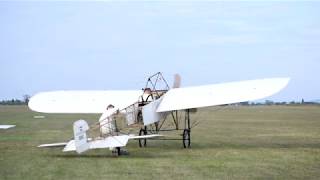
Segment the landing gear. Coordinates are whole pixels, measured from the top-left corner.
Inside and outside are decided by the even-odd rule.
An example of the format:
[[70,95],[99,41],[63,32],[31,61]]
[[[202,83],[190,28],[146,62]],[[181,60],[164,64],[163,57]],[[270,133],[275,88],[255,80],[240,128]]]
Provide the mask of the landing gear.
[[117,147],[113,149],[112,154],[115,156],[129,155],[129,152],[126,150],[120,147]]
[[142,111],[138,111],[137,118],[137,122],[139,123],[143,123],[143,120]]
[[183,144],[184,148],[190,148],[191,143],[190,134],[190,130],[186,129],[185,129],[183,133]]
[[[146,147],[147,143],[147,139],[139,139],[139,147]],[[147,135],[147,128],[145,125],[144,130],[142,127],[139,132],[139,136],[146,135]]]
[[191,133],[190,118],[190,111],[188,108],[185,113],[185,128],[183,132],[183,140],[182,138],[183,143],[183,147],[186,148],[190,148],[191,144]]
[[[177,140],[181,141],[182,139],[182,144],[184,148],[191,148],[191,124],[190,113],[190,109],[186,109],[188,110],[185,110],[184,123],[184,129],[180,129],[179,126],[178,119],[178,115],[177,113],[172,115],[174,122],[176,126],[175,129],[160,130],[165,120],[160,124],[160,125],[156,123],[155,126],[156,130],[154,131],[157,133],[160,131],[166,131],[183,130],[182,134],[182,138],[164,138],[162,139],[160,138],[156,140]],[[147,139],[145,138],[141,139],[138,139],[140,148],[148,146],[147,145]],[[139,132],[139,136],[143,136],[148,134],[147,126],[145,126],[141,128]],[[151,126],[149,132],[149,133],[153,134],[153,126]]]
[[116,150],[118,156],[122,155],[121,154],[121,148],[119,147],[117,147]]
[[116,147],[112,152],[112,154],[116,156],[120,156],[121,154],[121,148],[120,147]]

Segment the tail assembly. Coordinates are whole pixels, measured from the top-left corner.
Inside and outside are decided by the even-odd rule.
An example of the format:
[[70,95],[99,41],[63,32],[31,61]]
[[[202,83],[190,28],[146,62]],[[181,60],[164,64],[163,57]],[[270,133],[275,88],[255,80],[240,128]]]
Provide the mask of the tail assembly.
[[73,126],[74,136],[74,140],[76,151],[77,153],[81,153],[86,151],[90,149],[90,146],[88,142],[86,131],[90,130],[89,129],[89,127],[86,121],[84,120],[79,120],[75,122],[74,122]]

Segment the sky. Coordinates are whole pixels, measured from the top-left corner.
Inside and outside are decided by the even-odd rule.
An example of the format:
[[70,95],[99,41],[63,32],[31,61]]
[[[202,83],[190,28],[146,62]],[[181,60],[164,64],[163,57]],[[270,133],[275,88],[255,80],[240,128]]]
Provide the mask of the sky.
[[285,90],[267,99],[278,101],[305,100],[320,99],[320,2],[312,1],[286,1],[280,2],[276,1],[214,2],[202,1],[174,2],[166,1],[150,2],[146,1],[118,2],[111,1],[101,2],[27,2],[23,1],[13,2],[0,1],[0,99],[22,98],[25,94],[33,95],[38,92],[56,90],[130,90],[143,88],[147,77],[160,71],[171,84],[174,73],[179,73],[182,77],[182,86],[192,86],[225,82],[277,77],[290,77],[291,81]]

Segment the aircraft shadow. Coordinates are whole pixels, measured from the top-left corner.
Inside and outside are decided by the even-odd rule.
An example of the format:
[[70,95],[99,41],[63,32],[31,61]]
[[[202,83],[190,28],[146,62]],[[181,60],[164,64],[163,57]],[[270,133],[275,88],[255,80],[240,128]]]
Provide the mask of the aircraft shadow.
[[303,148],[320,149],[320,143],[310,143],[306,144],[302,143],[271,143],[265,144],[267,143],[255,144],[235,143],[223,143],[219,144],[195,144],[190,148],[195,149],[218,149],[222,148],[239,149],[245,149],[264,148],[276,149],[283,148]]
[[110,152],[110,154],[78,154],[74,153],[76,154],[55,154],[49,155],[50,157],[57,158],[57,157],[60,158],[72,158],[70,159],[77,158],[114,158],[117,156],[113,156]]
[[[238,143],[228,142],[208,143],[204,143],[192,142],[191,145],[190,149],[195,149],[193,150],[200,149],[218,149],[222,148],[239,149],[244,149],[265,148],[269,148],[273,149],[282,148],[305,148],[316,149],[320,149],[320,143],[314,142],[310,143],[296,142],[274,142],[266,143],[268,142],[250,143]],[[184,150],[185,148],[184,149],[182,145],[179,141],[179,143],[161,144],[155,144],[149,145],[149,148],[153,148],[157,149],[157,148],[169,150]]]
[[102,152],[97,152],[97,154],[75,154],[77,153],[71,154],[54,154],[46,155],[53,158],[68,158],[72,159],[81,158],[104,158],[108,159],[117,158],[145,158],[143,159],[151,158],[149,159],[157,157],[158,158],[164,158],[169,157],[169,155],[156,153],[149,152],[145,153],[147,152],[140,153],[142,152],[133,151],[131,154],[129,150],[129,153],[127,154],[123,154],[120,156],[113,155],[111,152],[107,152],[103,154]]
[[[169,158],[171,157],[170,153],[175,152],[181,151],[196,150],[232,149],[239,149],[239,150],[264,148],[271,149],[290,149],[301,148],[316,149],[320,149],[320,143],[257,143],[253,144],[239,143],[221,142],[217,143],[207,143],[203,144],[194,142],[196,143],[192,143],[191,147],[186,149],[180,144],[176,143],[162,144],[152,144],[148,147],[142,148],[135,146],[128,147],[128,153],[124,154],[119,157],[113,154],[109,151],[90,151],[87,155],[86,153],[82,154],[73,153],[63,154],[47,154],[45,155],[54,158],[71,158],[69,159],[78,158],[104,158],[108,159],[119,158],[132,158],[137,159],[141,158],[145,159],[158,158]],[[162,153],[166,151],[168,153]]]

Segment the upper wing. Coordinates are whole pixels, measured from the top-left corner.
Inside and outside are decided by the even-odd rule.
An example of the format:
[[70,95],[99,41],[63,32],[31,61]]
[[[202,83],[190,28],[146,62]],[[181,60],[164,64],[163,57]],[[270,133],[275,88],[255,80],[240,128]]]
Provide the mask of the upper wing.
[[45,92],[37,94],[31,98],[28,104],[29,108],[34,111],[48,113],[102,113],[106,110],[107,106],[111,104],[117,108],[122,109],[126,107],[131,104],[135,103],[143,92],[140,90],[137,91],[59,91]]
[[284,88],[288,83],[290,79],[288,78],[272,78],[270,79],[266,79],[245,81],[226,83],[210,85],[193,87],[182,88],[172,89],[165,94],[164,97],[157,110],[157,112],[164,112],[168,111],[196,108],[219,105],[235,103],[247,101],[251,101],[261,99],[272,95],[278,92]]

